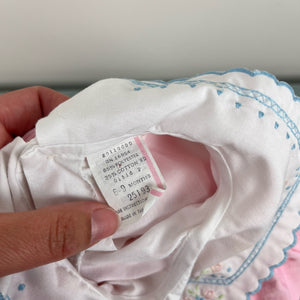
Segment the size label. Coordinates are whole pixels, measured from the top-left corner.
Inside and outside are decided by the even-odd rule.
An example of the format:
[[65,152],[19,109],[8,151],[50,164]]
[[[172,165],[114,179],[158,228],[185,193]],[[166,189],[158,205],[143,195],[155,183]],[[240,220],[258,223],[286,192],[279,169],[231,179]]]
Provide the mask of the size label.
[[147,212],[166,189],[166,184],[149,150],[140,136],[127,139],[116,145],[98,153],[90,155],[87,158],[91,171],[106,201],[118,214],[121,220],[122,224],[132,223],[140,218]]

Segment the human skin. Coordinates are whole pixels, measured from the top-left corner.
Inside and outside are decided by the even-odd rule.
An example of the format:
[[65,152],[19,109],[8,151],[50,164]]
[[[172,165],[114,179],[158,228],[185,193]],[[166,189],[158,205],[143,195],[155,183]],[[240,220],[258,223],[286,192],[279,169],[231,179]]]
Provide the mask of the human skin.
[[[115,212],[106,205],[87,199],[80,201],[64,203],[62,198],[62,204],[50,206],[26,212],[0,213],[0,276],[11,274],[52,262],[57,261],[75,254],[89,247],[104,238],[114,233],[118,227],[119,221]],[[4,147],[17,136],[22,136],[35,127],[36,122],[41,118],[46,116],[57,106],[68,99],[68,97],[51,89],[44,87],[30,87],[0,95],[0,148]]]

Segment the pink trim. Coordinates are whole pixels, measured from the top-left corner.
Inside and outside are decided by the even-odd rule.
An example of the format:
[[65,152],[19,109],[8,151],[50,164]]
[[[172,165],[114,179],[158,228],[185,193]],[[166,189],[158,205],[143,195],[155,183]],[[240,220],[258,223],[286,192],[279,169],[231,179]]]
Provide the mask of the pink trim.
[[150,194],[155,196],[160,197],[162,194],[162,192],[155,190],[152,189],[150,192]]
[[163,184],[162,184],[160,179],[150,158],[148,154],[139,137],[134,137],[134,139],[141,152],[146,159],[148,166],[151,172],[158,187],[163,189]]

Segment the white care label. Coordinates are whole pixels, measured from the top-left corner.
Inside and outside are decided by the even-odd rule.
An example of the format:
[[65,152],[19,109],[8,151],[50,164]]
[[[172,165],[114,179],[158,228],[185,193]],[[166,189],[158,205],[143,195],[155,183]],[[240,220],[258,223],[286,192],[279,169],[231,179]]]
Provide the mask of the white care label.
[[123,224],[131,223],[141,218],[147,212],[166,189],[166,184],[149,150],[140,136],[136,136],[125,140],[120,143],[102,151],[88,156],[87,159],[92,173],[106,201],[118,214]]

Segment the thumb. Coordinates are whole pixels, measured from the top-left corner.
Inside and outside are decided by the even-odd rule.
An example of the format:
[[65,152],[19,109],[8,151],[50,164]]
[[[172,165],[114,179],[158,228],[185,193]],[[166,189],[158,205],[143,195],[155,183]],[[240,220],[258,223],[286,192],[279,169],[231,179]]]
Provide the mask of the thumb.
[[105,205],[94,201],[79,201],[50,206],[37,210],[13,213],[0,213],[0,277],[6,275],[35,267],[65,258],[75,254],[89,247],[100,240],[114,233],[118,226],[119,222],[118,217],[114,211]]

